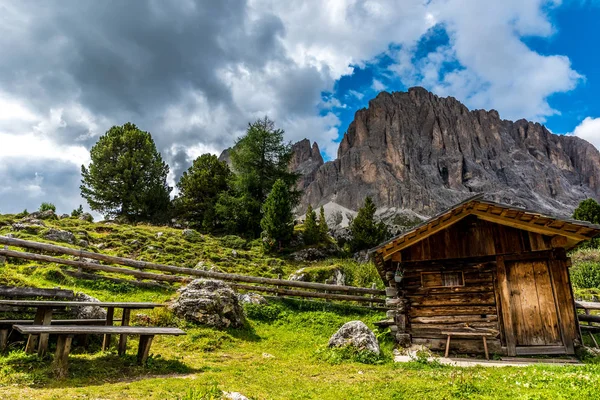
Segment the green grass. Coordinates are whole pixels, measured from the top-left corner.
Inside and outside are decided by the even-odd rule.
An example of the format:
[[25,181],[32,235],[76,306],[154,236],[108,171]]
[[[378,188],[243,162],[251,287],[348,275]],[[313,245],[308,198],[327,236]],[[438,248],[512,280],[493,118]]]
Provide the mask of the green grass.
[[[63,399],[218,399],[223,391],[237,391],[253,399],[558,399],[595,399],[600,385],[600,365],[597,358],[588,360],[584,367],[533,366],[522,368],[453,368],[421,360],[405,364],[392,363],[393,344],[389,333],[375,330],[382,348],[382,356],[375,357],[347,349],[331,350],[326,346],[330,336],[345,322],[360,319],[373,329],[373,322],[385,318],[383,313],[325,302],[278,299],[265,306],[247,306],[248,325],[243,329],[217,330],[180,321],[167,310],[163,309],[133,313],[132,322],[166,326],[179,326],[188,333],[182,337],[155,337],[147,367],[135,366],[136,338],[128,341],[128,356],[120,357],[114,351],[100,352],[100,338],[95,338],[87,351],[76,339],[72,353],[68,378],[56,381],[52,368],[52,351],[43,360],[23,353],[23,343],[15,343],[6,354],[0,356],[0,398]],[[371,265],[360,265],[348,260],[329,260],[317,263],[296,263],[282,257],[265,254],[260,243],[229,236],[219,237],[197,234],[186,240],[180,230],[162,227],[91,224],[73,219],[47,221],[48,226],[36,233],[16,233],[17,237],[43,241],[44,230],[51,227],[70,230],[77,236],[89,241],[92,249],[106,253],[183,266],[195,266],[200,260],[223,271],[268,276],[286,275],[299,268],[310,266],[315,272],[341,266],[352,284],[368,286],[376,276]],[[175,295],[176,286],[166,289],[144,289],[128,284],[76,279],[66,275],[58,265],[45,265],[12,260],[0,270],[0,284],[69,288],[87,293],[102,300],[141,301],[167,301]],[[15,216],[0,216],[0,234],[10,233]],[[596,253],[588,251],[573,258],[578,262],[594,262]],[[145,318],[135,318],[139,314],[147,314]]]

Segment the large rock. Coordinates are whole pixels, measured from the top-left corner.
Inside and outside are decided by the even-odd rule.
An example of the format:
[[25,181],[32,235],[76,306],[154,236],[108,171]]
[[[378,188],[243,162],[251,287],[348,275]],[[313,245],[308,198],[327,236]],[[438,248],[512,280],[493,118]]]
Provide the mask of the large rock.
[[72,232],[51,228],[44,236],[45,239],[54,241],[63,242],[74,244],[76,240],[75,236]]
[[[74,307],[73,310],[74,314],[77,319],[106,319],[106,312],[104,308],[96,306],[84,306],[82,307]],[[84,293],[77,293],[74,298],[74,301],[87,302],[101,302],[97,299]]]
[[290,275],[288,279],[294,281],[325,283],[337,285],[345,285],[346,276],[342,268],[336,265],[329,266],[322,266],[301,268]]
[[514,122],[501,119],[497,111],[471,110],[452,97],[443,98],[436,96],[422,88],[411,88],[407,92],[381,93],[369,103],[368,108],[359,110],[339,145],[337,159],[322,165],[306,187],[299,209],[301,214],[310,203],[313,207],[334,203],[349,210],[357,210],[363,203],[366,196],[371,196],[381,213],[405,215],[408,219],[431,216],[476,193],[485,192],[488,199],[525,207],[560,216],[570,216],[580,200],[588,198],[600,199],[600,152],[591,144],[577,137],[552,134],[542,125],[524,120]]
[[245,322],[244,314],[237,295],[228,285],[221,281],[198,279],[193,281],[185,287],[181,289],[179,297],[172,303],[171,308],[177,316],[186,320],[220,328],[237,327],[242,327]]
[[338,347],[353,346],[360,350],[366,350],[379,355],[380,353],[380,348],[376,337],[372,331],[361,321],[351,321],[345,324],[329,339],[329,347]]

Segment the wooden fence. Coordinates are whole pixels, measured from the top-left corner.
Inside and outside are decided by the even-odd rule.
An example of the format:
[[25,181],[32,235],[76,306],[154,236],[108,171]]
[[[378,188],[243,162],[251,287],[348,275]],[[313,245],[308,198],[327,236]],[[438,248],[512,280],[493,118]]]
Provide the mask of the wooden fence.
[[[385,303],[385,291],[374,288],[369,288],[296,281],[199,270],[113,256],[60,246],[0,236],[0,244],[55,254],[73,256],[79,259],[59,258],[47,255],[0,248],[0,257],[8,257],[41,262],[54,263],[89,271],[99,271],[129,276],[142,280],[147,280],[159,282],[182,283],[188,282],[196,278],[206,278],[234,282],[230,285],[236,289],[268,293],[285,296],[356,302],[361,304],[368,303],[369,307],[380,308],[377,306]],[[130,268],[118,267],[88,261],[93,260],[124,266]],[[85,279],[91,277],[86,273],[75,273],[71,274]],[[160,271],[165,273],[149,272],[149,271]]]
[[580,323],[580,327],[582,335],[586,332],[588,332],[596,348],[600,347],[594,335],[596,333],[600,333],[600,315],[593,315],[591,311],[596,311],[600,310],[600,302],[595,302],[575,301],[576,308],[584,311],[584,314],[578,314],[578,319]]

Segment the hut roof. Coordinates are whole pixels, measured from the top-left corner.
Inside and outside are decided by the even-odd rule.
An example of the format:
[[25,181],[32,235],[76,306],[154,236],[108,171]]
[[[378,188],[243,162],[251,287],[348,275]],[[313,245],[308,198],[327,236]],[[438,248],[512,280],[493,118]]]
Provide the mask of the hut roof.
[[386,260],[394,253],[410,246],[448,227],[470,215],[474,215],[483,220],[515,228],[551,236],[561,235],[567,238],[565,249],[572,248],[581,242],[595,237],[600,234],[600,226],[583,221],[567,219],[545,215],[537,212],[514,206],[498,203],[483,199],[483,194],[479,194],[464,201],[397,236],[370,250],[369,253],[381,260]]

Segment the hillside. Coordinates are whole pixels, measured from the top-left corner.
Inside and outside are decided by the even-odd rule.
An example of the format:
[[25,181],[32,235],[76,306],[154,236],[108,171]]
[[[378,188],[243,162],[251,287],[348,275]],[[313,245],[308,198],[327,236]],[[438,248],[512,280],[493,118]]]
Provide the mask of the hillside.
[[[339,145],[337,158],[322,165],[317,162],[309,163],[309,173],[302,182],[305,191],[300,212],[309,204],[316,206],[331,203],[356,211],[366,196],[371,196],[379,208],[389,214],[402,213],[431,216],[476,193],[484,193],[491,200],[520,206],[559,216],[570,216],[580,200],[587,198],[600,199],[600,153],[593,145],[577,137],[552,134],[542,125],[524,120],[514,122],[502,119],[495,110],[470,110],[453,97],[441,98],[419,87],[404,92],[382,93],[369,102],[369,108],[358,110]],[[297,160],[295,165],[304,165],[312,155],[304,150],[305,159]],[[309,143],[299,147],[311,149]]]
[[[0,355],[0,398],[68,399],[76,398],[133,399],[145,398],[198,400],[220,398],[221,391],[237,391],[253,399],[339,399],[341,393],[345,399],[476,398],[571,398],[592,399],[600,382],[600,364],[591,363],[583,367],[564,367],[544,366],[466,369],[444,366],[419,359],[406,364],[396,364],[391,361],[393,344],[389,333],[377,330],[373,323],[384,318],[384,313],[324,302],[269,298],[269,305],[245,305],[248,322],[245,328],[219,330],[179,320],[167,310],[133,312],[132,321],[136,324],[179,326],[188,333],[183,337],[156,337],[147,368],[134,366],[137,339],[129,340],[127,357],[118,357],[115,349],[101,353],[99,339],[93,340],[89,352],[76,343],[70,359],[70,376],[62,382],[53,378],[50,356],[41,360],[22,351],[22,343],[16,343],[6,355]],[[44,226],[33,227],[36,221],[23,222],[22,216],[2,215],[0,219],[0,234],[76,247],[85,244],[92,250],[164,263],[193,267],[200,262],[223,271],[270,276],[289,273],[302,266],[324,266],[336,263],[357,266],[348,261],[328,260],[316,264],[292,261],[285,257],[275,258],[264,254],[259,242],[249,242],[234,236],[214,237],[172,228],[143,225],[131,226],[108,222],[90,223],[73,218],[41,220]],[[149,288],[103,280],[92,281],[71,277],[60,266],[25,262],[9,259],[0,269],[0,284],[71,288],[107,301],[167,301],[175,296],[177,287]],[[327,350],[328,339],[344,322],[360,319],[376,332],[384,354],[377,360],[366,360],[355,354]],[[575,255],[576,266],[600,261],[596,250],[582,250]],[[54,229],[70,232],[76,245],[45,238]]]

